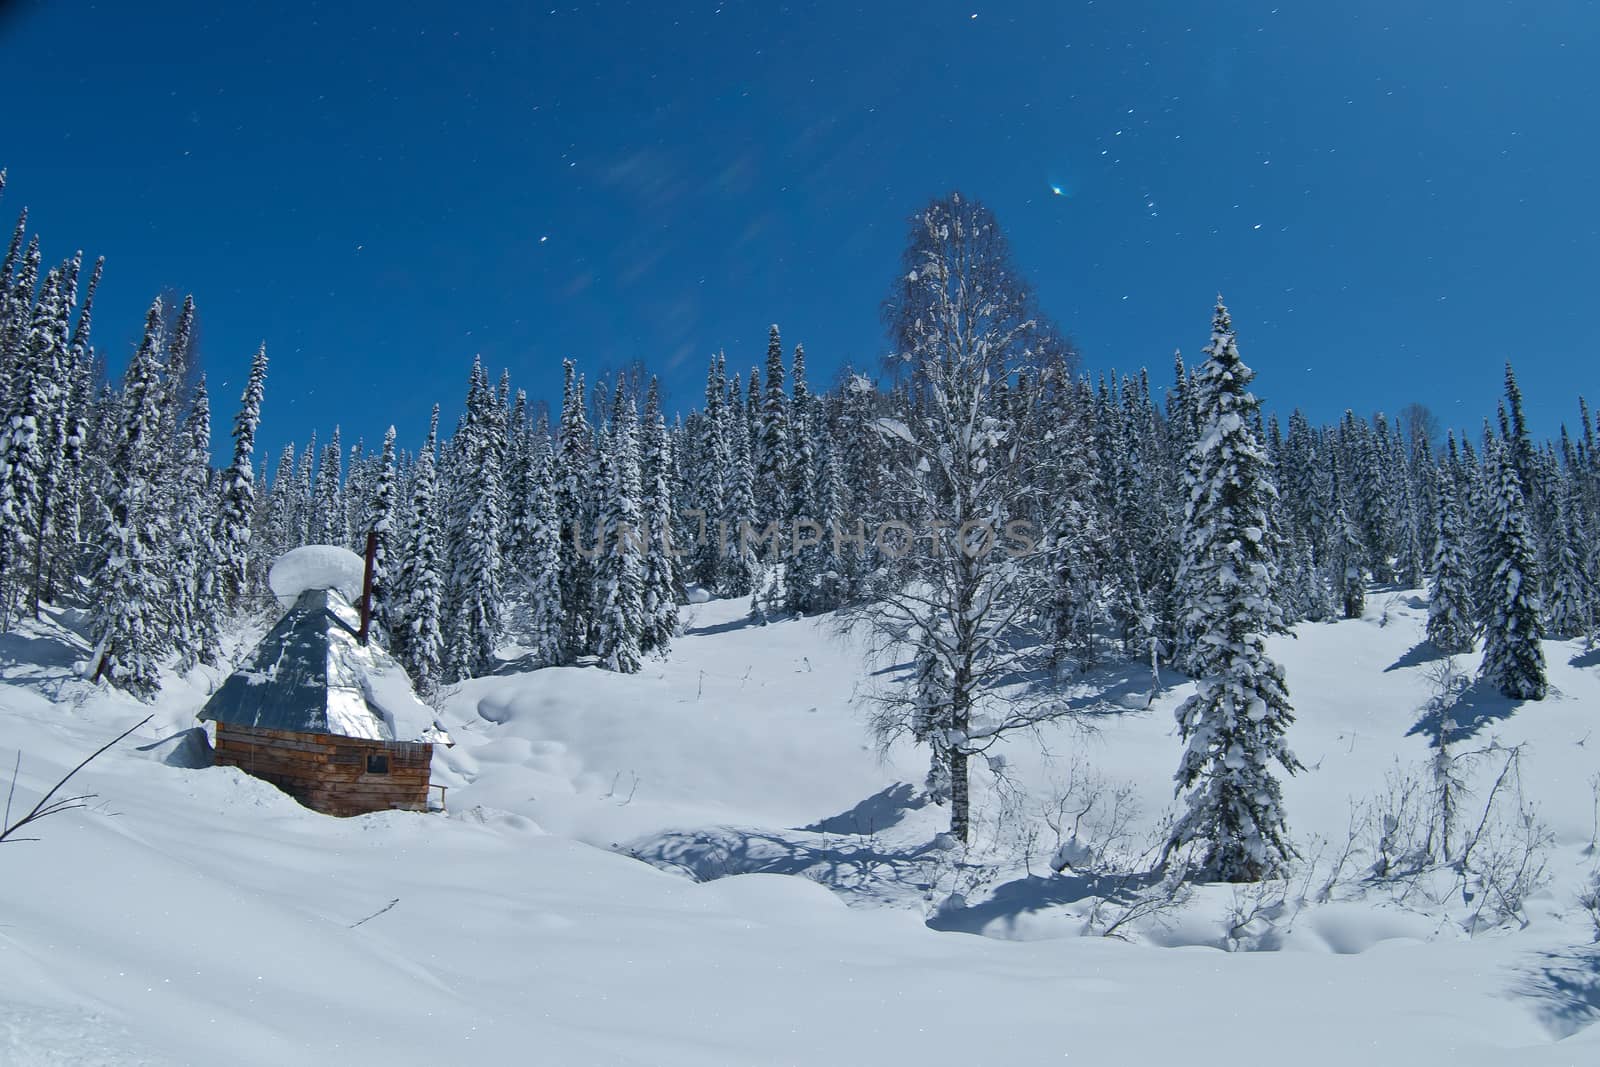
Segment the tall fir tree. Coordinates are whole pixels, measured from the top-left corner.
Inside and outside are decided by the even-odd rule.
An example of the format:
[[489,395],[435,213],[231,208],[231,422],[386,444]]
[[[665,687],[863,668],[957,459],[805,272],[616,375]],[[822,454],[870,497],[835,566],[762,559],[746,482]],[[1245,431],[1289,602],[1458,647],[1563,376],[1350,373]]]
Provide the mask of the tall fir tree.
[[328,535],[340,537],[343,544],[359,554],[364,553],[367,534],[372,527],[375,484],[380,457],[367,457],[363,439],[359,439],[349,448],[342,499],[343,513],[332,518],[328,524]]
[[596,535],[599,550],[595,565],[594,596],[595,652],[605,669],[635,674],[642,665],[640,644],[648,623],[644,617],[644,554],[641,542],[643,530],[639,504],[641,493],[637,436],[633,401],[625,395],[625,383],[619,376],[609,425],[602,431],[597,466],[598,517]]
[[1339,460],[1335,453],[1330,476],[1330,508],[1332,512],[1329,551],[1329,578],[1340,612],[1345,619],[1358,619],[1364,614],[1366,591],[1366,562],[1370,553],[1345,505]]
[[435,404],[428,437],[417,457],[411,483],[411,493],[405,535],[397,569],[390,639],[393,650],[421,692],[431,696],[440,681],[443,660],[442,605],[445,560],[443,540],[437,518],[436,446],[439,409]]
[[1278,567],[1268,519],[1278,496],[1268,477],[1268,462],[1252,426],[1260,405],[1248,388],[1254,373],[1241,361],[1228,312],[1219,297],[1207,359],[1198,376],[1196,406],[1200,437],[1189,453],[1186,481],[1190,502],[1185,514],[1183,569],[1194,597],[1184,609],[1196,636],[1196,660],[1202,668],[1196,694],[1179,707],[1176,720],[1187,747],[1176,777],[1180,790],[1189,790],[1187,808],[1171,833],[1169,848],[1203,840],[1206,846],[1203,871],[1210,879],[1233,882],[1257,881],[1276,874],[1295,852],[1288,840],[1280,786],[1272,764],[1291,774],[1302,768],[1283,738],[1293,718],[1282,668],[1267,655],[1264,637],[1284,629],[1273,589]]
[[556,496],[557,469],[555,456],[547,432],[535,436],[536,443],[530,463],[529,491],[526,506],[528,513],[525,550],[529,596],[529,632],[527,641],[539,666],[557,665],[565,661],[563,620],[562,539]]
[[211,465],[211,426],[207,378],[201,373],[190,396],[189,411],[181,430],[184,449],[180,462],[178,510],[172,529],[179,554],[189,554],[189,559],[174,559],[174,601],[187,616],[178,634],[180,669],[186,670],[201,662],[214,667],[221,658],[221,617],[225,611],[220,576],[224,564],[222,552],[214,540],[215,528],[213,520],[218,500]]
[[641,486],[640,518],[646,538],[642,595],[643,628],[640,643],[642,651],[665,654],[679,629],[676,579],[674,574],[673,507],[671,476],[673,464],[668,433],[660,405],[658,382],[652,377],[646,397],[641,434],[640,472]]
[[[239,611],[249,590],[249,565],[256,501],[254,458],[255,440],[261,417],[268,362],[264,342],[255,355],[232,430],[234,446],[232,461],[221,477],[221,501],[213,537],[222,561],[220,580],[222,601],[229,610]],[[280,469],[279,481],[287,477],[293,461],[293,448],[291,444]]]
[[1453,431],[1448,440],[1448,467],[1439,474],[1437,493],[1437,528],[1435,532],[1433,567],[1429,592],[1428,639],[1438,650],[1448,655],[1472,651],[1476,631],[1475,616],[1471,599],[1472,575],[1467,553],[1467,528],[1458,489],[1459,477],[1456,442]]
[[308,543],[345,546],[349,544],[344,496],[343,462],[340,427],[336,425],[329,441],[324,447],[315,475],[311,507],[308,519]]
[[1554,572],[1551,578],[1547,619],[1549,635],[1558,639],[1589,638],[1595,630],[1594,606],[1595,588],[1585,550],[1585,538],[1577,486],[1568,478],[1561,488],[1553,534],[1554,545],[1547,552]]
[[100,369],[91,343],[92,305],[103,272],[104,258],[100,257],[91,273],[68,345],[66,376],[61,414],[61,469],[50,521],[52,542],[45,554],[46,577],[44,596],[52,599],[60,588],[75,593],[83,550],[83,516],[92,488],[88,473],[89,427],[96,375]]
[[697,446],[686,453],[692,465],[687,481],[692,490],[692,505],[699,512],[697,526],[688,532],[693,541],[689,572],[693,580],[709,591],[716,591],[721,581],[723,564],[718,528],[726,512],[731,473],[734,414],[727,403],[727,385],[725,377],[725,357],[720,353],[712,357],[708,367],[704,410],[700,422]]
[[105,546],[91,581],[92,627],[96,643],[93,679],[104,680],[145,700],[153,696],[158,686],[157,649],[161,638],[158,606],[166,592],[159,547],[149,513],[154,493],[148,477],[161,444],[155,438],[159,427],[162,382],[160,356],[164,346],[162,301],[156,299],[147,316],[144,338],[125,371],[122,393],[122,418],[115,451],[105,475]]
[[19,333],[6,370],[8,383],[0,435],[0,629],[7,628],[13,618],[36,608],[32,598],[39,585],[33,569],[47,532],[49,490],[60,453],[54,454],[51,430],[59,401],[61,365],[65,359],[66,336],[57,337],[61,304],[60,271],[54,268],[46,274],[27,329]]
[[[761,524],[784,521],[789,514],[790,451],[791,447],[789,406],[785,388],[785,372],[779,329],[774,323],[770,328],[765,375],[765,389],[760,404],[756,438],[752,443],[752,454],[755,471],[755,498],[756,516]],[[753,391],[758,381],[753,368],[750,383]]]
[[790,429],[788,494],[789,512],[781,532],[785,540],[785,606],[792,612],[806,614],[820,609],[822,576],[826,563],[826,548],[823,543],[829,533],[818,520],[821,504],[818,481],[816,436],[820,420],[807,380],[804,348],[797,345],[794,352],[792,373],[793,397],[790,413]]
[[[719,592],[728,597],[747,596],[754,591],[760,568],[754,540],[759,523],[755,493],[755,473],[749,422],[736,407],[736,403],[729,404],[731,431],[728,454],[729,464],[722,477],[724,488],[724,510],[710,536],[720,547]],[[740,379],[736,374],[732,384],[731,395],[738,398]]]
[[1543,700],[1548,688],[1541,638],[1544,634],[1537,565],[1538,554],[1527,522],[1522,483],[1517,468],[1514,441],[1497,446],[1488,461],[1493,488],[1487,556],[1492,568],[1487,588],[1484,655],[1480,675],[1510,700]]
[[480,362],[475,360],[470,383],[464,426],[457,443],[461,460],[459,492],[454,495],[448,530],[451,559],[447,601],[445,680],[454,681],[487,673],[494,666],[494,650],[500,637],[503,614],[500,547],[501,529],[503,434],[498,406]]
[[292,547],[314,543],[317,526],[315,519],[315,477],[317,454],[317,436],[313,429],[306,449],[301,455],[297,469],[293,497],[294,511],[289,536],[284,547]]
[[564,389],[560,420],[553,492],[561,539],[560,570],[562,587],[561,608],[564,630],[560,646],[565,657],[583,654],[587,650],[592,601],[592,563],[585,557],[584,546],[593,535],[587,482],[593,441],[585,410],[586,403],[583,377],[575,375],[574,363],[567,359],[564,363]]
[[394,626],[394,592],[392,587],[396,566],[397,540],[395,427],[391,425],[385,433],[383,449],[374,472],[365,527],[374,537],[374,551],[372,557],[370,615],[380,642],[387,645]]
[[45,325],[37,314],[30,342],[30,357],[39,375],[50,383],[42,392],[37,434],[42,464],[38,473],[39,496],[31,524],[33,539],[31,610],[37,616],[53,592],[55,574],[50,552],[59,545],[57,523],[67,520],[60,501],[76,492],[74,481],[74,431],[72,403],[73,359],[70,340],[72,307],[75,299],[82,253],[58,268],[57,292],[47,311],[51,321]]

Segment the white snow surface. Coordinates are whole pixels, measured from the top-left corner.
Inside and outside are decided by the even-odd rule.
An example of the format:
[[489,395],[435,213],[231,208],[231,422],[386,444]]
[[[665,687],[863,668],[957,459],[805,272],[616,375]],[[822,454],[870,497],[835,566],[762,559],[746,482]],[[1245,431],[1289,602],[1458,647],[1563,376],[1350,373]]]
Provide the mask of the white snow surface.
[[313,589],[329,589],[337,591],[351,604],[359,603],[363,588],[365,565],[361,557],[343,547],[327,545],[306,545],[287,551],[274,562],[268,573],[268,586],[284,609],[291,607],[303,592]]
[[[68,614],[0,636],[0,766],[22,759],[13,818],[86,753],[153,710],[152,722],[72,780],[89,805],[39,822],[35,842],[0,845],[0,1064],[573,1064],[1052,1063],[1538,1065],[1600,1063],[1600,960],[1574,898],[1594,867],[1591,776],[1600,770],[1600,656],[1574,643],[1546,642],[1554,692],[1545,702],[1514,705],[1478,693],[1456,713],[1482,742],[1525,743],[1529,794],[1552,829],[1551,884],[1528,905],[1528,925],[1464,935],[1450,910],[1350,898],[1308,907],[1248,951],[1223,952],[1235,890],[1202,886],[1186,910],[1122,940],[1085,936],[1079,875],[1049,871],[1058,846],[1089,862],[1091,843],[1050,839],[989,879],[952,877],[944,811],[917,799],[926,755],[897,747],[881,762],[869,747],[857,696],[877,681],[828,618],[750,625],[745,602],[714,601],[688,609],[689,632],[634,677],[571,667],[473,680],[446,693],[442,714],[458,744],[435,758],[435,780],[449,786],[449,815],[391,812],[340,820],[316,814],[235,768],[196,767],[193,715],[219,677],[203,669],[169,684],[154,709],[78,680],[71,665],[88,653]],[[1351,799],[1373,795],[1393,768],[1427,758],[1421,601],[1376,596],[1368,619],[1303,627],[1268,647],[1285,668],[1298,719],[1287,738],[1309,769],[1284,784],[1292,833],[1342,839]],[[1149,676],[1126,666],[1088,677],[1072,694],[1100,711],[1092,735],[1063,726],[1005,746],[1006,774],[1043,797],[1074,754],[1134,792],[1150,824],[1168,804],[1179,754],[1171,711],[1194,687],[1173,683],[1145,710],[1128,707]],[[975,794],[979,847],[1004,855],[992,830],[1004,801],[980,773]]]

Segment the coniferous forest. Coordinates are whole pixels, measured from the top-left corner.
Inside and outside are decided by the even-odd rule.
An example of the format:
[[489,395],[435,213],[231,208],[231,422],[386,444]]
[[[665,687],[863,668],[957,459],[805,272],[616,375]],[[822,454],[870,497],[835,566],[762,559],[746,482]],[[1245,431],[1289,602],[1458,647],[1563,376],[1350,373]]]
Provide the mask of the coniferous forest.
[[[1252,353],[1219,296],[1201,349],[1146,368],[1094,374],[1020,274],[996,217],[977,200],[951,193],[915,214],[883,305],[887,358],[819,383],[808,376],[805,351],[772,326],[764,363],[746,368],[711,353],[699,407],[672,411],[647,376],[587,377],[580,360],[564,361],[560,410],[537,411],[514,381],[462,356],[466,406],[454,427],[394,426],[379,447],[329,434],[261,456],[256,440],[274,405],[268,351],[206,355],[250,370],[242,396],[212,397],[198,354],[195,302],[154,300],[127,368],[111,374],[92,321],[97,287],[115,283],[115,265],[46,245],[20,212],[0,269],[0,623],[8,627],[52,604],[87,608],[96,649],[87,675],[148,700],[165,670],[221,663],[225,628],[271,611],[264,575],[275,557],[303,543],[364,548],[375,533],[373,621],[422,693],[494,670],[508,647],[530,667],[583,663],[627,673],[671,652],[682,605],[703,596],[745,598],[756,620],[834,611],[911,656],[914,679],[874,711],[879,738],[909,737],[929,750],[929,790],[951,804],[953,833],[966,837],[968,765],[998,738],[1059,713],[1046,697],[1033,704],[999,693],[1020,671],[1061,678],[1118,660],[1191,675],[1202,683],[1178,711],[1178,782],[1189,798],[1168,847],[1205,842],[1204,867],[1219,880],[1254,880],[1275,873],[1290,855],[1278,779],[1302,769],[1286,742],[1295,682],[1266,654],[1264,639],[1300,622],[1359,617],[1373,589],[1427,589],[1429,640],[1444,653],[1484,648],[1483,679],[1514,700],[1541,700],[1548,689],[1539,639],[1587,637],[1596,629],[1600,528],[1600,424],[1579,396],[1557,441],[1533,440],[1510,362],[1501,406],[1476,425],[1445,427],[1422,405],[1315,425],[1248,366]],[[213,462],[212,401],[227,405],[232,462]]]

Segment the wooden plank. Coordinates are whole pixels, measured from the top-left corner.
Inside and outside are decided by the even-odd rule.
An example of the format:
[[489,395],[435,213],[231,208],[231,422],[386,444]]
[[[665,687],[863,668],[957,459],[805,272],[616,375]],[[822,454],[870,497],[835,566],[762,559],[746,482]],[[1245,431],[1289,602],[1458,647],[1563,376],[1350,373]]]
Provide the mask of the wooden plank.
[[317,783],[312,786],[319,793],[331,796],[382,796],[386,797],[424,795],[426,787],[420,783],[402,786],[347,785],[336,783]]
[[334,746],[319,743],[277,738],[255,738],[251,739],[225,739],[220,741],[218,747],[227,748],[238,748],[252,750],[288,751],[323,754],[330,754],[335,751]]

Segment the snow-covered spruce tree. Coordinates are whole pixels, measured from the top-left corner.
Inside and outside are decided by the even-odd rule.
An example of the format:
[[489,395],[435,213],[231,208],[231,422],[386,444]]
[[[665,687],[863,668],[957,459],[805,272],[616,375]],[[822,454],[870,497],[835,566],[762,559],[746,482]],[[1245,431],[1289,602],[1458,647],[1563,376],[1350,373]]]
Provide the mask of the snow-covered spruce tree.
[[726,403],[725,356],[719,352],[709,360],[705,392],[705,407],[691,426],[693,445],[682,453],[685,469],[684,480],[688,495],[687,505],[697,513],[686,532],[690,540],[688,573],[690,580],[708,590],[715,591],[721,576],[721,555],[717,527],[726,509],[727,478],[732,465],[730,414]]
[[21,262],[21,258],[24,242],[27,237],[28,210],[25,206],[19,213],[5,257],[0,263],[0,312],[4,311],[8,298],[9,288],[14,278],[14,273]]
[[1043,400],[1049,413],[1041,439],[1025,449],[1027,464],[1025,479],[1042,491],[1043,505],[1037,512],[1042,522],[1050,573],[1049,601],[1046,610],[1051,629],[1050,661],[1058,670],[1069,666],[1086,671],[1096,659],[1096,626],[1101,617],[1102,581],[1109,562],[1108,519],[1095,439],[1093,403],[1088,393],[1064,386],[1051,388]]
[[166,535],[164,568],[169,591],[165,600],[169,635],[180,672],[186,672],[200,662],[203,645],[214,659],[220,642],[215,607],[205,595],[210,585],[209,572],[216,562],[211,537],[210,411],[205,378],[202,373],[189,398],[189,410],[176,434],[182,447],[171,449],[171,486],[164,506],[171,507]]
[[560,646],[567,659],[587,652],[593,599],[592,586],[592,561],[585,557],[584,546],[592,537],[593,522],[588,483],[592,444],[592,434],[587,420],[584,382],[581,376],[576,376],[573,361],[564,360],[564,389],[558,434],[554,495],[561,536],[560,572],[562,585],[561,616],[564,621],[564,632]]
[[455,681],[488,673],[495,663],[493,654],[501,632],[502,610],[500,543],[503,439],[494,396],[480,362],[475,359],[467,400],[465,424],[457,436],[460,460],[458,493],[453,494],[449,526],[450,576],[447,588],[445,681]]
[[843,482],[843,463],[836,437],[823,422],[818,448],[817,506],[813,519],[822,529],[822,539],[818,547],[819,559],[816,610],[829,611],[843,606],[851,596],[852,576],[859,567],[859,560],[851,558],[845,539],[849,495]]
[[787,561],[784,572],[784,604],[788,611],[805,614],[820,610],[820,589],[827,549],[823,541],[830,536],[827,528],[817,521],[821,506],[818,481],[816,438],[819,432],[821,420],[817,402],[810,394],[803,347],[796,345],[792,370],[793,398],[790,415],[790,434],[788,498],[790,510],[781,532],[786,541]]
[[674,575],[673,510],[671,475],[673,465],[669,438],[660,406],[658,382],[652,377],[646,399],[643,418],[640,469],[642,492],[640,520],[646,535],[642,597],[643,630],[640,642],[642,651],[664,654],[679,631],[677,588]]
[[1177,709],[1178,729],[1187,745],[1176,779],[1180,791],[1188,789],[1187,808],[1171,832],[1168,849],[1204,841],[1203,876],[1210,881],[1253,882],[1275,875],[1294,851],[1287,838],[1280,786],[1272,764],[1291,774],[1302,768],[1283,738],[1293,718],[1282,668],[1267,655],[1264,637],[1284,629],[1273,589],[1278,567],[1267,515],[1278,497],[1268,477],[1267,460],[1252,426],[1259,402],[1248,389],[1254,373],[1241,361],[1228,312],[1219,297],[1207,359],[1197,376],[1196,408],[1200,437],[1189,454],[1185,478],[1189,499],[1183,526],[1183,587],[1193,592],[1184,613],[1195,635],[1194,659],[1200,667],[1197,692]]
[[45,600],[54,600],[60,592],[78,593],[77,580],[83,572],[83,516],[95,483],[88,473],[90,418],[93,413],[94,385],[102,370],[90,341],[94,299],[107,259],[96,259],[67,348],[66,380],[62,388],[61,477],[54,499],[50,520],[51,542],[45,552]]
[[1402,465],[1396,473],[1397,493],[1400,504],[1397,520],[1400,525],[1393,538],[1397,548],[1397,578],[1405,588],[1419,588],[1425,583],[1426,577],[1420,521],[1421,509],[1409,477]]
[[740,379],[737,375],[730,387],[729,408],[739,408],[743,413],[749,438],[752,471],[759,461],[758,450],[763,429],[763,399],[759,369],[753,365],[750,369],[747,391],[744,396],[744,404],[740,407]]
[[[790,439],[790,422],[779,326],[770,325],[765,376],[765,390],[761,400],[756,435],[751,448],[755,470],[754,485],[756,517],[762,526],[775,521],[782,522],[789,517]],[[753,392],[757,384],[756,371],[752,368],[750,384]]]
[[294,547],[314,543],[315,516],[314,474],[317,455],[317,433],[313,430],[306,448],[302,454],[297,468],[293,497],[294,511],[286,547]]
[[881,505],[885,498],[889,464],[895,451],[884,447],[876,427],[884,400],[871,379],[846,370],[841,390],[838,418],[833,431],[834,461],[838,469],[837,487],[843,492],[837,507],[841,522],[828,528],[831,540],[835,529],[840,536],[830,544],[839,570],[839,604],[865,598],[873,588],[879,557],[866,532],[876,528],[883,517]]
[[1497,560],[1495,553],[1495,528],[1496,514],[1493,502],[1497,491],[1496,470],[1492,461],[1500,446],[1486,418],[1482,433],[1482,460],[1478,462],[1463,438],[1464,468],[1468,475],[1466,497],[1469,520],[1472,524],[1470,555],[1473,577],[1471,601],[1477,606],[1480,630],[1485,624],[1493,600],[1492,583]]
[[1512,700],[1542,700],[1548,691],[1541,639],[1544,632],[1538,589],[1537,551],[1527,524],[1522,486],[1510,444],[1500,444],[1486,460],[1493,482],[1490,535],[1486,547],[1492,570],[1488,585],[1484,631],[1485,642],[1481,676]]
[[[256,432],[259,426],[267,369],[266,349],[264,342],[255,355],[233,426],[234,449],[232,462],[221,476],[222,498],[213,535],[222,563],[220,578],[222,600],[228,610],[239,611],[249,588],[249,564],[253,521],[256,508],[253,457]],[[281,466],[279,480],[283,480],[292,465],[293,445],[285,456],[288,466]]]
[[1346,502],[1346,509],[1365,549],[1363,568],[1371,574],[1374,581],[1382,583],[1392,581],[1395,576],[1390,562],[1393,555],[1393,502],[1390,496],[1390,481],[1384,470],[1384,439],[1386,435],[1386,423],[1380,414],[1370,427],[1347,410],[1341,432],[1345,440],[1347,459],[1345,470],[1350,473],[1353,492]]
[[[527,615],[529,590],[527,579],[531,571],[532,499],[534,490],[535,428],[528,419],[526,393],[518,388],[509,416],[505,445],[507,460],[505,479],[506,491],[505,520],[503,527],[502,555],[508,572],[507,594],[509,603],[521,626]],[[538,432],[544,434],[547,430],[541,420]]]
[[537,663],[544,667],[564,662],[562,612],[561,534],[556,501],[556,463],[548,432],[535,434],[535,444],[530,464],[525,542],[528,594],[528,632],[526,639]]
[[1472,578],[1467,546],[1468,530],[1460,498],[1458,484],[1460,477],[1454,432],[1448,438],[1448,465],[1438,476],[1437,501],[1437,524],[1429,599],[1428,640],[1440,651],[1450,655],[1472,651],[1477,626],[1471,600]]
[[26,330],[18,332],[11,352],[6,353],[6,400],[0,432],[0,629],[8,628],[14,616],[31,612],[36,605],[29,597],[39,584],[32,569],[38,555],[36,551],[47,535],[48,497],[60,457],[51,440],[60,401],[66,338],[60,331],[61,278],[58,268],[47,272]]
[[11,386],[3,381],[20,366],[26,355],[28,334],[40,276],[41,260],[38,237],[34,235],[17,265],[4,294],[4,303],[0,313],[0,367],[5,368],[7,373],[0,376],[0,387],[5,393],[0,399],[9,404]]
[[77,593],[76,583],[81,570],[79,562],[83,555],[82,518],[92,487],[87,465],[89,424],[96,376],[100,371],[91,342],[93,300],[103,273],[104,257],[98,259],[84,292],[82,304],[68,345],[67,378],[62,413],[60,479],[49,524],[53,540],[46,552],[44,599],[53,599],[59,590]]
[[1593,612],[1594,584],[1586,558],[1580,501],[1577,488],[1569,478],[1564,480],[1560,493],[1553,533],[1554,544],[1546,554],[1552,561],[1554,573],[1551,579],[1547,618],[1549,635],[1559,639],[1590,637],[1596,625]]
[[190,611],[196,577],[197,531],[177,529],[188,509],[184,498],[188,492],[184,468],[188,447],[181,429],[190,399],[190,380],[196,354],[196,308],[191,295],[174,310],[169,307],[170,324],[164,331],[166,342],[162,357],[164,372],[157,392],[159,417],[154,437],[153,467],[147,472],[152,491],[146,521],[153,526],[152,540],[161,547],[166,558],[163,566],[172,592],[161,599],[158,610],[162,618],[158,651],[161,657],[176,653],[185,658],[184,666],[190,666],[182,647],[192,642]]
[[1501,434],[1505,441],[1507,450],[1506,456],[1516,472],[1521,488],[1526,509],[1530,498],[1537,489],[1537,464],[1531,437],[1527,427],[1522,397],[1511,362],[1505,364],[1504,384],[1506,400],[1500,411]]
[[1338,610],[1333,600],[1329,586],[1325,579],[1322,561],[1318,558],[1312,537],[1305,535],[1300,540],[1303,568],[1299,576],[1301,609],[1305,618],[1311,621],[1325,621],[1333,618]]
[[1329,492],[1326,467],[1327,453],[1319,431],[1312,430],[1303,412],[1297,409],[1290,414],[1283,453],[1279,465],[1280,498],[1296,537],[1308,542],[1312,550],[1311,557],[1319,561],[1327,558],[1329,546]]
[[639,503],[641,495],[635,409],[631,398],[625,395],[625,383],[619,376],[609,425],[601,433],[597,468],[598,522],[596,533],[599,551],[595,564],[594,596],[595,652],[604,668],[624,673],[636,673],[642,665],[640,642],[647,626],[643,607],[644,571],[643,531]]
[[1330,507],[1332,511],[1328,563],[1330,584],[1342,615],[1346,619],[1359,619],[1365,611],[1366,577],[1364,562],[1368,557],[1368,550],[1347,511],[1343,500],[1339,460],[1334,456],[1330,479]]
[[428,437],[417,457],[403,542],[396,574],[390,639],[392,648],[420,691],[429,696],[435,691],[441,676],[443,649],[441,616],[444,579],[444,545],[437,518],[436,446],[439,409],[435,404]]
[[359,555],[364,554],[372,516],[372,469],[376,460],[366,455],[362,438],[349,447],[342,498],[343,512],[327,522],[327,533],[330,538],[336,536],[340,539],[334,543],[343,544]]
[[315,477],[307,534],[310,544],[347,545],[349,540],[346,525],[343,479],[343,458],[340,427],[336,425],[330,440],[324,447]]
[[50,554],[59,541],[56,525],[64,516],[60,501],[75,492],[73,464],[72,355],[70,340],[72,307],[76,298],[78,274],[81,266],[81,253],[59,267],[59,289],[52,306],[53,323],[40,331],[37,321],[30,338],[31,357],[40,374],[51,380],[38,426],[43,465],[39,473],[39,498],[33,521],[32,587],[28,606],[36,616],[53,593],[55,569]]
[[158,605],[166,593],[160,546],[153,542],[154,527],[148,514],[153,494],[148,475],[160,445],[154,438],[160,422],[161,376],[160,354],[163,349],[163,305],[159,297],[148,312],[144,336],[123,377],[122,420],[115,451],[105,475],[105,544],[91,581],[91,629],[95,636],[93,680],[103,679],[146,700],[158,689],[156,651],[161,639]]
[[1030,290],[1016,270],[997,222],[989,209],[956,193],[935,201],[913,218],[902,270],[885,305],[885,318],[907,385],[900,411],[875,423],[890,456],[882,507],[886,518],[900,525],[883,535],[894,568],[883,577],[883,595],[849,614],[849,621],[867,625],[881,653],[900,662],[908,635],[917,639],[924,666],[914,681],[879,693],[872,726],[879,744],[919,733],[930,747],[937,779],[948,780],[952,837],[966,842],[971,830],[969,763],[1012,730],[1031,727],[1061,711],[1048,697],[1037,701],[1005,689],[1007,678],[1042,667],[1049,650],[1039,623],[1044,569],[1034,533],[1009,525],[1026,492],[1026,457],[1014,437],[1013,415],[997,397],[997,384],[1038,358],[1039,348],[1052,340],[1033,315]]
[[265,501],[259,525],[252,527],[247,574],[247,586],[241,588],[241,595],[249,597],[268,595],[266,578],[272,564],[283,552],[304,543],[298,536],[297,521],[299,514],[299,480],[296,473],[298,450],[292,441],[283,447],[270,485],[263,480]]
[[[759,525],[754,487],[754,470],[749,420],[742,415],[743,407],[736,402],[729,404],[729,465],[722,477],[724,492],[724,509],[708,536],[721,548],[721,557],[717,587],[723,595],[732,597],[747,596],[754,590],[760,566],[754,542],[754,533]],[[736,374],[732,383],[731,396],[738,397],[740,377]]]
[[1169,547],[1177,544],[1176,528],[1169,502],[1177,496],[1177,488],[1164,468],[1166,447],[1159,418],[1149,397],[1147,376],[1142,374],[1139,379],[1124,379],[1114,480],[1107,502],[1115,519],[1108,551],[1113,615],[1119,626],[1125,652],[1130,655],[1149,655],[1153,641],[1157,656],[1168,639],[1165,617],[1170,599],[1170,577],[1177,568]]
[[372,630],[378,641],[386,646],[394,627],[394,599],[393,580],[396,570],[396,554],[398,550],[396,523],[396,480],[395,427],[391,425],[386,431],[383,448],[371,480],[367,518],[363,524],[375,537],[372,563],[371,610]]

